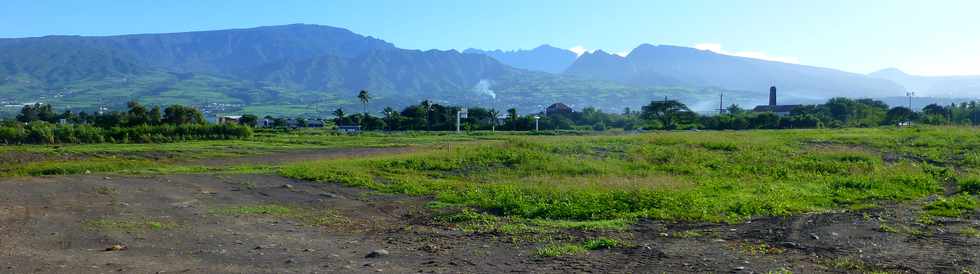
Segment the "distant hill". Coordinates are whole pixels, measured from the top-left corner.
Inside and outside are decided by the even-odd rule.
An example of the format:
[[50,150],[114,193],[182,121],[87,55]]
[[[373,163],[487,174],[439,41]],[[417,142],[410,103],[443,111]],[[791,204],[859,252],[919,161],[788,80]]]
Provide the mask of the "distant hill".
[[[695,98],[697,91],[680,88],[633,87],[612,82],[538,72],[511,67],[487,55],[433,50],[425,51],[400,49],[382,40],[357,34],[345,29],[324,26],[294,25],[180,33],[127,35],[98,37],[70,36],[0,39],[0,106],[36,102],[52,103],[61,108],[93,108],[98,105],[122,106],[126,101],[135,99],[154,104],[180,103],[202,107],[208,112],[229,113],[287,114],[318,113],[325,115],[337,107],[361,108],[354,96],[361,88],[373,93],[372,109],[379,110],[385,106],[399,107],[429,99],[444,103],[486,106],[492,104],[500,108],[516,107],[522,112],[529,112],[554,102],[563,102],[580,107],[589,105],[618,111],[626,106],[637,107],[654,97],[668,95],[675,98]],[[474,90],[481,81],[489,84],[486,90]],[[534,52],[554,52],[554,48],[540,47]],[[0,111],[16,111],[16,105]],[[497,99],[491,101],[490,93],[497,94]]]
[[868,74],[872,77],[889,80],[904,86],[907,90],[916,92],[917,95],[922,96],[966,97],[976,97],[980,96],[980,75],[976,76],[923,76],[911,75],[894,68],[888,68]]
[[496,50],[488,51],[477,49],[467,49],[463,51],[464,53],[481,54],[489,56],[503,63],[516,68],[553,73],[561,73],[571,65],[577,59],[577,54],[569,50],[557,48],[546,44],[530,50],[524,50],[508,51]]
[[804,98],[826,98],[834,96],[856,96],[871,97],[892,96],[902,92],[902,87],[890,81],[831,69],[762,60],[718,54],[714,52],[675,46],[656,46],[645,44],[636,48],[625,58],[599,51],[584,54],[564,72],[564,73],[614,81],[635,86],[666,86],[717,87],[736,90],[764,90],[770,85],[777,85],[785,96]]
[[48,102],[59,108],[92,109],[99,105],[121,107],[129,100],[138,100],[153,104],[186,104],[200,107],[209,113],[243,113],[296,115],[314,113],[324,117],[338,107],[360,110],[360,103],[354,98],[358,90],[369,90],[374,96],[369,108],[376,112],[385,106],[400,107],[427,99],[442,103],[470,106],[496,106],[499,110],[514,107],[523,113],[537,111],[554,102],[563,102],[576,108],[592,106],[609,111],[621,111],[624,107],[636,108],[652,100],[667,97],[687,103],[697,110],[717,109],[718,94],[725,93],[726,102],[746,106],[765,101],[765,90],[772,82],[788,93],[782,93],[781,98],[792,98],[793,94],[822,98],[836,95],[873,96],[901,88],[889,81],[833,70],[728,56],[688,48],[642,45],[625,58],[599,51],[576,58],[575,53],[545,45],[527,51],[426,51],[401,49],[383,40],[328,26],[295,24],[291,25],[193,32],[92,37],[82,36],[58,36],[0,39],[0,107],[0,112],[17,111],[19,103]]

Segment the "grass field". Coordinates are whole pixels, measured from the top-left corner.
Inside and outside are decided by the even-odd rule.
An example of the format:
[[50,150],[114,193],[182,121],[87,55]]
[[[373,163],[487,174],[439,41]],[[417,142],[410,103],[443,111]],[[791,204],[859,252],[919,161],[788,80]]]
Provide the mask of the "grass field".
[[[322,161],[282,167],[281,174],[295,178],[367,188],[384,192],[432,196],[439,203],[472,207],[491,214],[533,219],[568,220],[609,220],[645,218],[685,221],[737,222],[755,216],[775,216],[871,207],[884,202],[914,200],[948,190],[967,192],[974,188],[980,161],[978,132],[971,128],[917,128],[909,129],[796,130],[727,132],[675,132],[617,136],[510,136],[506,142],[445,147],[405,155]],[[964,194],[931,207],[930,212],[943,216],[970,213],[976,208],[975,197]]]
[[[125,270],[156,270],[159,265],[196,261],[190,257],[168,260],[174,250],[192,250],[185,255],[213,261],[218,273],[231,262],[286,268],[328,269],[324,272],[347,272],[385,261],[385,272],[442,272],[450,267],[471,266],[472,272],[576,272],[586,268],[601,272],[728,272],[747,269],[757,273],[977,273],[980,207],[980,130],[966,127],[923,127],[815,130],[693,131],[628,132],[368,133],[354,136],[334,134],[324,129],[283,132],[260,131],[248,139],[147,144],[117,144],[0,146],[0,178],[6,191],[0,193],[0,219],[6,218],[13,234],[0,243],[15,254],[14,267],[34,264],[32,260],[90,255],[77,263],[79,270],[102,256],[90,256],[94,250],[106,250],[151,265]],[[171,273],[193,268],[190,264],[172,268]],[[46,260],[35,265],[63,264]],[[387,255],[372,255],[382,247]]]
[[[759,216],[776,216],[872,207],[886,202],[914,200],[935,194],[963,194],[944,198],[925,205],[927,214],[950,217],[974,212],[980,182],[980,130],[958,127],[930,127],[902,129],[785,130],[774,131],[676,132],[606,135],[565,135],[417,133],[338,135],[326,131],[260,132],[250,140],[208,141],[156,144],[109,144],[53,146],[0,146],[0,155],[6,155],[6,162],[0,169],[1,176],[26,176],[76,174],[93,172],[142,174],[187,173],[278,173],[286,177],[366,188],[383,192],[434,197],[434,205],[472,208],[489,215],[517,219],[516,225],[533,224],[533,220],[586,222],[607,221],[623,224],[639,218],[685,221],[736,222]],[[334,148],[407,147],[421,148],[409,153],[313,161],[271,166],[267,165],[200,166],[182,163],[188,160]]]
[[[141,173],[194,172],[214,172],[222,169],[189,166],[181,163],[190,160],[267,154],[280,152],[351,148],[368,148],[430,146],[446,143],[499,140],[503,137],[480,134],[460,135],[456,134],[408,133],[382,134],[369,133],[355,136],[347,135],[337,135],[330,131],[320,130],[305,130],[288,132],[258,132],[249,140],[194,141],[171,143],[149,144],[108,144],[0,146],[0,176],[26,176],[79,174],[88,172],[134,172]],[[237,171],[260,169],[264,170],[270,167],[238,167],[232,169]]]

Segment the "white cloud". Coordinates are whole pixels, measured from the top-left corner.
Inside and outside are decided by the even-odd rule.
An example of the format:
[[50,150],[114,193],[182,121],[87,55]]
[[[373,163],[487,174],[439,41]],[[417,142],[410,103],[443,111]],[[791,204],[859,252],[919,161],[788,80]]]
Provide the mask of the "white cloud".
[[569,50],[575,53],[579,56],[580,56],[585,53],[588,52],[588,49],[584,48],[585,47],[579,45],[571,48]]
[[701,43],[694,45],[694,48],[701,50],[707,50],[715,53],[734,56],[773,61],[788,63],[798,64],[800,63],[798,59],[794,57],[784,57],[767,55],[767,53],[755,51],[735,51],[733,52],[724,50],[721,44],[715,43]]

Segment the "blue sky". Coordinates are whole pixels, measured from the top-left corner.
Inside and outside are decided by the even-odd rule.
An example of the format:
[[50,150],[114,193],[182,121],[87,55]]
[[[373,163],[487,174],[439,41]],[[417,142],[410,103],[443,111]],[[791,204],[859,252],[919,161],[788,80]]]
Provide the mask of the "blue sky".
[[980,74],[980,21],[974,17],[980,9],[979,0],[769,0],[712,1],[702,0],[647,1],[511,0],[484,1],[480,0],[406,0],[314,1],[282,0],[268,1],[246,0],[233,1],[203,0],[111,0],[1,0],[0,5],[0,37],[21,37],[57,34],[98,35],[190,31],[300,23],[320,24],[347,28],[357,33],[379,37],[404,48],[421,49],[463,49],[471,47],[487,49],[507,49],[530,48],[545,43],[564,48],[602,49],[611,52],[624,53],[641,43],[695,46],[728,54],[779,60],[865,73],[887,67],[897,67],[911,73],[931,75],[956,74]]

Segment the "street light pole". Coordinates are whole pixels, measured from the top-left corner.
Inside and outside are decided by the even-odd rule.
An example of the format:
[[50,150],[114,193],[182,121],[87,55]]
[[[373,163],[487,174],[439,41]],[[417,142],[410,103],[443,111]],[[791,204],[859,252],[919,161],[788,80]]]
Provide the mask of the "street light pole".
[[535,122],[535,131],[539,131],[539,122],[540,116],[536,115],[534,116]]
[[[908,100],[908,106],[909,110],[912,110],[912,96],[916,95],[915,94],[914,92],[907,92]],[[913,111],[914,113],[914,110]]]

